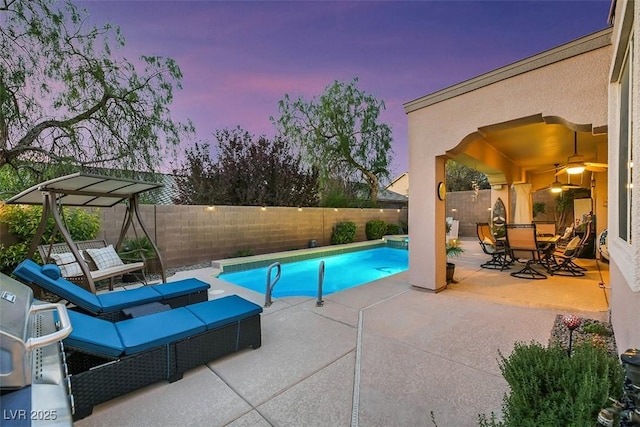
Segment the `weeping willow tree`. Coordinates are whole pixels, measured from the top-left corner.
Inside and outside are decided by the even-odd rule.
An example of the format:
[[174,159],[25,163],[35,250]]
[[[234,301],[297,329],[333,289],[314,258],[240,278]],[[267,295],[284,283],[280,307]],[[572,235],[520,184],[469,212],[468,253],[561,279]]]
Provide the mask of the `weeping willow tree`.
[[270,118],[283,138],[297,142],[305,159],[319,174],[320,183],[325,191],[334,192],[341,187],[336,182],[346,186],[355,181],[366,184],[369,191],[369,200],[376,205],[381,178],[390,178],[389,169],[393,156],[391,129],[388,125],[379,122],[380,113],[386,108],[384,102],[357,88],[358,79],[354,78],[350,83],[336,81],[327,87],[319,97],[307,100],[301,97],[293,99],[287,94],[279,103],[279,119]]
[[181,87],[181,70],[173,59],[154,56],[141,56],[136,64],[116,55],[116,49],[124,47],[125,42],[118,27],[107,24],[100,27],[87,24],[89,13],[76,7],[71,1],[37,0],[0,0],[0,121],[0,169],[6,166],[16,170],[30,168],[33,175],[41,175],[53,165],[69,164],[81,167],[99,167],[153,171],[167,158],[173,157],[181,138],[194,132],[191,123],[180,123],[172,119],[169,107],[173,100],[173,89]]

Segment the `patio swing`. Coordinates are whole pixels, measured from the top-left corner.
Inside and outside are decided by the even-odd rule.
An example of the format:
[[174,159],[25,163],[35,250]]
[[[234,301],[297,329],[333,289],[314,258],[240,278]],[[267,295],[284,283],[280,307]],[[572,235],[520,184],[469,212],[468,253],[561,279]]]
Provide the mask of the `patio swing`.
[[78,265],[82,282],[92,293],[96,293],[95,282],[110,279],[112,290],[114,278],[134,271],[138,271],[145,267],[144,262],[112,266],[102,269],[92,269],[79,251],[99,249],[107,246],[105,240],[95,240],[80,242],[74,242],[61,217],[62,206],[91,207],[112,207],[122,202],[127,202],[127,207],[117,243],[114,247],[116,253],[121,246],[131,226],[137,238],[137,233],[134,222],[134,216],[156,255],[162,277],[162,282],[166,284],[166,273],[160,252],[150,235],[140,216],[138,198],[139,194],[163,186],[161,184],[83,173],[75,173],[40,183],[7,200],[7,204],[43,205],[42,216],[26,257],[31,259],[39,247],[49,216],[53,217],[56,229],[62,236],[64,243],[51,243],[47,245],[40,245],[41,254],[45,263],[48,257],[42,248],[48,248],[49,256],[56,245],[71,254]]

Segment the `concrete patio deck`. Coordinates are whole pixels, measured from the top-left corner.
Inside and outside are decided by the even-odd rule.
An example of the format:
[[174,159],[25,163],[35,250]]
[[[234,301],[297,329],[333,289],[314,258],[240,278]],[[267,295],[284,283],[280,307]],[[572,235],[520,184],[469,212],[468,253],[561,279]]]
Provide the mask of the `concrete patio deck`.
[[[481,269],[479,265],[486,257],[474,240],[464,242],[466,253],[455,259],[457,283],[437,294],[415,290],[407,283],[407,272],[325,297],[325,307],[315,308],[315,298],[278,298],[270,308],[265,308],[262,318],[262,347],[256,350],[248,349],[193,370],[175,383],[158,383],[96,407],[92,416],[76,422],[76,426],[128,426],[151,425],[175,426],[431,426],[433,417],[438,426],[476,426],[479,414],[499,413],[507,385],[500,373],[498,362],[499,354],[509,355],[515,342],[548,342],[556,315],[571,313],[607,321],[607,296],[593,260],[579,260],[591,269],[584,278],[553,278],[537,281],[517,279],[504,272]],[[169,280],[195,276],[212,284],[210,299],[235,293],[262,305],[264,296],[213,278],[213,268],[178,273]],[[603,281],[608,286],[608,265],[601,263]]]

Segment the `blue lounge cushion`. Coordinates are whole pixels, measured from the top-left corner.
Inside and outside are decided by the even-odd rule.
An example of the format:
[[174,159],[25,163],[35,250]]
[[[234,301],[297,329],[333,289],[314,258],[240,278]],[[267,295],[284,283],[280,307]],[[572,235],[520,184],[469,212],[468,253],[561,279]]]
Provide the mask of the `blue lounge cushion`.
[[45,270],[50,273],[54,267],[48,267],[49,264],[41,266],[28,259],[21,262],[15,269],[13,273],[15,276],[28,282],[32,282],[70,302],[79,306],[86,310],[99,314],[102,310],[102,305],[97,296],[79,286],[76,285],[61,277],[54,279],[49,274],[45,274]]
[[41,266],[30,260],[25,260],[16,267],[13,274],[26,281],[36,283],[47,290],[88,311],[97,314],[116,311],[124,308],[141,305],[209,289],[209,284],[194,278],[187,279],[160,285],[148,286],[122,291],[105,293],[96,295],[72,283],[60,276],[60,271],[58,266],[54,264],[49,264]]
[[210,286],[209,284],[198,279],[194,278],[190,278],[172,282],[150,286],[161,295],[164,300],[178,296],[184,295],[186,291],[194,292],[201,291],[206,291]]
[[199,319],[186,309],[182,307],[158,313],[126,320],[118,322],[114,324],[120,336],[124,349],[125,354],[132,354],[144,351],[158,346],[167,344],[193,335],[205,331],[206,327]]
[[207,329],[211,330],[228,324],[240,321],[262,312],[262,307],[237,295],[232,295],[209,301],[194,304],[184,307],[196,316],[207,325]]
[[142,305],[147,303],[160,301],[162,297],[158,292],[150,287],[145,286],[128,290],[113,291],[96,295],[104,312],[109,312],[118,310],[136,305]]
[[73,347],[92,353],[114,357],[122,355],[125,349],[118,332],[114,323],[88,315],[70,310],[68,312],[72,327],[72,331],[70,335],[63,340],[64,344]]

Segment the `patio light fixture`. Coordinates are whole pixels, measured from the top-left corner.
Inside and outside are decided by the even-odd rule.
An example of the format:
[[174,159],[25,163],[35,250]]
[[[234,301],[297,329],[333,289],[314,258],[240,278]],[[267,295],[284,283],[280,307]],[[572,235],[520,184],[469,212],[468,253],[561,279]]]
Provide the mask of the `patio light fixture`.
[[[554,164],[556,172],[555,177],[555,181],[551,184],[549,188],[552,193],[561,193],[563,190],[562,185],[563,184],[559,182],[557,177],[558,169],[559,164]],[[567,169],[567,173],[569,173],[568,171]]]
[[554,193],[560,193],[563,191],[562,186],[562,184],[558,181],[556,180],[555,182],[551,184],[550,189],[551,192]]
[[577,161],[573,161],[568,164],[566,168],[566,172],[571,175],[580,174],[585,170],[585,166],[583,162]]
[[571,175],[576,174],[581,174],[585,169],[584,156],[578,154],[577,149],[577,132],[574,132],[574,151],[573,155],[568,158],[567,165],[565,169],[566,173]]

